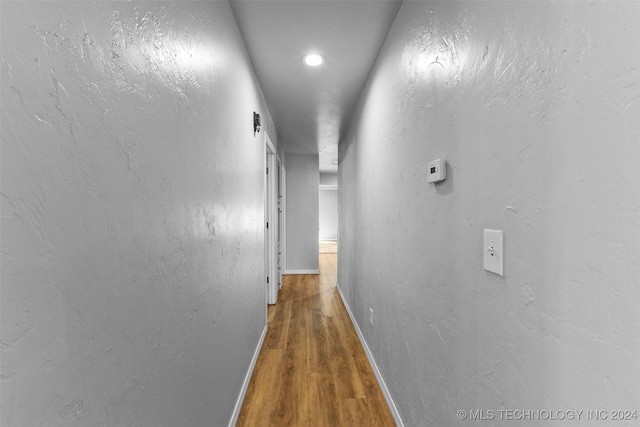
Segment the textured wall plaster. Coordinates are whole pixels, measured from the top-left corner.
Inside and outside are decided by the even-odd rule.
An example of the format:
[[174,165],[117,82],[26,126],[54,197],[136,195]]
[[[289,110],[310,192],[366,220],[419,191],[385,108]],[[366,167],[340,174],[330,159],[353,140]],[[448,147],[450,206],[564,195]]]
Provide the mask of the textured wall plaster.
[[[633,2],[409,2],[404,2],[361,97],[340,151],[340,221],[339,281],[407,426],[450,426],[463,424],[456,416],[458,410],[528,409],[533,410],[640,410],[640,85],[640,4]],[[482,271],[482,228],[505,230],[505,278]],[[426,183],[426,162],[445,156],[448,162],[448,179],[438,186]],[[368,326],[368,306],[374,307],[375,327]],[[514,421],[499,420],[497,411],[492,425],[513,425]],[[463,425],[490,425],[485,421],[468,421]],[[619,425],[638,425],[633,419]]]
[[1,51],[2,89],[2,383],[2,426],[218,426],[227,424],[265,321],[263,229],[263,173],[264,151],[261,135],[253,137],[252,111],[259,111],[275,143],[273,127],[228,2],[2,2]]

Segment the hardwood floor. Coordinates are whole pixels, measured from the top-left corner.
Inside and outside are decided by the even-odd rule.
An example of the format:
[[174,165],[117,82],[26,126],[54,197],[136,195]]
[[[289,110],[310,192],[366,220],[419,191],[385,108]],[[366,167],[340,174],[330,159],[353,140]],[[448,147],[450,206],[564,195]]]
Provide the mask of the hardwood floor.
[[242,427],[267,426],[396,426],[336,288],[336,254],[320,254],[320,275],[291,275],[283,277],[283,284],[277,304],[268,308],[268,330],[251,379],[237,425]]
[[320,241],[319,246],[319,252],[320,254],[329,253],[337,253],[337,241]]

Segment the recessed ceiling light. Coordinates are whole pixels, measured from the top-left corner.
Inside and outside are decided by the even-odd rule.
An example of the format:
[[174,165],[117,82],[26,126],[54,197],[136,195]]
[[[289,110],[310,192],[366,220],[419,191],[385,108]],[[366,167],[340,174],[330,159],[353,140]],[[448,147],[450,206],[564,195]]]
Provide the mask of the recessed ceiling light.
[[318,66],[324,63],[325,59],[322,55],[314,53],[309,53],[311,54],[307,54],[302,58],[304,63],[310,66]]

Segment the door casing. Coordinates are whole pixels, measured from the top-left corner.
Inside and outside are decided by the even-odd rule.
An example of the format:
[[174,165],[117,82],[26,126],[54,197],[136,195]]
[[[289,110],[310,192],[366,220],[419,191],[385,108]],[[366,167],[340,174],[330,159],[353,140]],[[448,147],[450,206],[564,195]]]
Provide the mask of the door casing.
[[278,179],[279,175],[278,164],[280,163],[277,156],[277,152],[267,132],[264,133],[265,149],[265,248],[265,281],[267,292],[267,304],[276,304],[281,281],[278,260],[278,249],[280,237],[278,204],[279,198],[279,190]]

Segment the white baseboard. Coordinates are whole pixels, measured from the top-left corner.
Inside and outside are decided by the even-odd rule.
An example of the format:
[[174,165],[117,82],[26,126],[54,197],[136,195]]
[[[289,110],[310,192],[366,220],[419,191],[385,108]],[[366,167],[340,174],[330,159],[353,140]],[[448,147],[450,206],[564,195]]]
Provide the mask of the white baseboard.
[[397,427],[404,427],[404,424],[397,409],[389,391],[370,350],[351,310],[339,286],[337,285],[338,292],[350,318],[369,361],[372,369],[380,387]]
[[267,326],[266,323],[262,333],[250,364],[249,368],[247,372],[239,395],[230,421],[229,423],[229,427],[235,427],[237,422],[252,375],[263,343],[266,336],[267,330]]
[[286,270],[283,274],[287,275],[306,274],[319,274],[319,269],[314,269],[316,270]]

